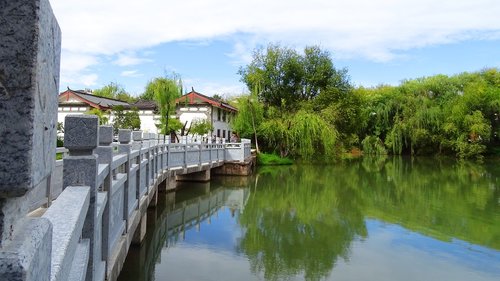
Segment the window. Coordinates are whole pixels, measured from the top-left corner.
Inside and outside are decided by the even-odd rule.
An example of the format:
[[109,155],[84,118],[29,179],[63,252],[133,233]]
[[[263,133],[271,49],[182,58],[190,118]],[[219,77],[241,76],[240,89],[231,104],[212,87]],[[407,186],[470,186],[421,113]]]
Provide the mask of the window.
[[226,138],[226,132],[227,131],[223,130],[223,136],[221,137]]
[[227,118],[226,114],[226,111],[223,111],[223,122],[226,122],[226,116]]
[[217,120],[220,121],[221,119],[221,112],[219,107],[217,110],[218,114],[217,115]]
[[217,129],[217,137],[220,137],[220,129]]

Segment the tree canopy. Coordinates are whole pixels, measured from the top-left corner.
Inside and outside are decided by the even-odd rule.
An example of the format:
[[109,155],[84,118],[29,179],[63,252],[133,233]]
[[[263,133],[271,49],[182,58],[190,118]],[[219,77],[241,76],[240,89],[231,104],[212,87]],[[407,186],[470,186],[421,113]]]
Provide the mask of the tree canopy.
[[239,73],[243,82],[246,83],[249,89],[260,88],[258,95],[260,100],[267,106],[274,106],[283,107],[289,109],[295,109],[300,101],[312,100],[328,87],[346,89],[350,88],[346,69],[337,70],[334,66],[329,52],[322,50],[316,46],[306,47],[302,55],[292,48],[271,44],[265,49],[261,48],[254,51],[252,62],[245,67],[239,69]]
[[329,53],[315,46],[305,48],[302,54],[294,49],[270,44],[266,49],[255,49],[252,62],[240,69],[241,80],[246,83],[252,94],[235,99],[240,112],[233,122],[233,128],[244,137],[254,136],[255,142],[262,144],[264,151],[274,151],[299,158],[312,159],[324,156],[328,157],[356,149],[363,149],[365,154],[454,155],[459,158],[479,158],[488,153],[500,153],[498,146],[500,142],[500,71],[494,68],[451,76],[441,75],[405,80],[398,86],[381,85],[373,88],[352,87],[346,69],[336,69]]
[[125,129],[138,130],[141,126],[141,122],[139,116],[138,111],[135,107],[131,110],[126,110],[121,106],[115,106],[112,111],[113,119],[113,129],[115,134],[118,134],[118,129]]
[[175,112],[175,100],[182,95],[182,82],[179,77],[175,75],[171,77],[159,77],[154,79],[147,84],[145,94],[152,94],[157,104],[160,115],[161,133],[166,135],[170,133],[172,128],[170,128],[169,124],[171,119],[172,119],[171,115]]
[[99,96],[114,99],[116,99],[131,103],[136,101],[136,99],[126,92],[124,88],[120,85],[116,83],[112,82],[111,82],[107,85],[106,85],[101,88],[93,90],[93,94]]

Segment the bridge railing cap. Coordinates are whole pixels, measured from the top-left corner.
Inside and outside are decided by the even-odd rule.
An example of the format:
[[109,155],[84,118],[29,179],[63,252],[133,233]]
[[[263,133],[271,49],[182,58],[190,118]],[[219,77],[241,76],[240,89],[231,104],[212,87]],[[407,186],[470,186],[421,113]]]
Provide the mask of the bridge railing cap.
[[99,126],[99,145],[102,146],[109,146],[113,141],[113,127],[109,125],[102,125],[104,126]]
[[141,141],[143,139],[142,136],[143,132],[139,130],[140,131],[133,131],[132,134],[133,141]]
[[98,146],[99,136],[98,124],[99,122],[97,116],[93,115],[79,114],[81,115],[67,115],[65,118],[65,124],[64,145],[71,153],[76,151],[83,152],[83,154],[92,154],[92,150]]
[[119,129],[118,132],[118,139],[121,144],[126,144],[130,143],[131,139],[131,134],[132,134],[130,129]]

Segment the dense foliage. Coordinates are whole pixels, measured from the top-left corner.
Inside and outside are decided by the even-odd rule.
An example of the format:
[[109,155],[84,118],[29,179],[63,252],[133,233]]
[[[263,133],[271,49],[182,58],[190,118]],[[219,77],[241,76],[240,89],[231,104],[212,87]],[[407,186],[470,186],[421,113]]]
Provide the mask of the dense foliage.
[[190,126],[189,132],[194,135],[203,136],[208,134],[208,135],[213,131],[213,127],[209,120],[203,119],[194,119]]
[[92,92],[94,95],[108,98],[115,99],[131,103],[136,101],[136,98],[135,98],[126,92],[124,88],[118,84],[113,82],[112,82],[107,85],[103,86],[102,88],[96,89]]
[[171,123],[177,127],[178,123],[170,121],[175,118],[171,118],[172,113],[175,113],[175,100],[182,95],[182,83],[179,77],[174,76],[172,77],[162,77],[156,78],[148,83],[146,87],[146,94],[152,94],[153,97],[157,104],[160,117],[160,125],[161,133],[166,135],[170,133],[173,128],[168,124]]
[[121,106],[115,106],[112,111],[113,119],[113,129],[115,134],[118,134],[118,129],[127,129],[136,130],[140,129],[141,124],[138,112],[138,110],[133,108],[132,110],[126,110]]
[[271,44],[267,49],[258,49],[254,54],[253,61],[239,72],[242,79],[252,91],[252,95],[239,97],[235,102],[241,112],[233,122],[233,128],[244,137],[251,137],[267,151],[305,159],[330,159],[354,148],[362,149],[365,154],[453,155],[459,158],[479,158],[490,152],[497,153],[499,141],[500,83],[500,73],[498,69],[487,69],[472,73],[464,73],[453,76],[439,75],[403,81],[399,86],[382,85],[374,88],[352,87],[349,82],[346,69],[335,69],[329,53],[317,47],[306,47],[302,55],[292,49]]

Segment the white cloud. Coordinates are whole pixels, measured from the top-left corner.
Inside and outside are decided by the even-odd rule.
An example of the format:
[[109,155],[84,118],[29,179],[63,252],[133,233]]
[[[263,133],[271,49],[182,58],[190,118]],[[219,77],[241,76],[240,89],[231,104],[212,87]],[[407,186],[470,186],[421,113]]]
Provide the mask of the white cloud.
[[97,83],[98,75],[94,73],[88,73],[88,68],[94,65],[98,64],[99,60],[94,56],[86,54],[72,52],[66,50],[62,52],[61,59],[61,71],[60,84],[62,88],[76,84],[80,84],[88,87],[93,86]]
[[205,42],[213,38],[226,38],[235,34],[248,34],[248,38],[238,39],[231,55],[235,61],[248,61],[253,46],[271,41],[299,47],[312,44],[318,44],[334,52],[337,57],[361,57],[376,61],[387,61],[395,58],[397,52],[409,49],[473,39],[498,39],[500,31],[500,2],[496,0],[377,0],[359,0],[343,1],[311,0],[306,3],[302,0],[282,0],[278,1],[258,0],[251,1],[219,0],[206,1],[202,0],[163,1],[157,0],[133,1],[129,0],[50,0],[63,32],[63,51],[84,56],[119,56],[115,63],[119,65],[132,65],[144,63],[143,59],[135,56],[135,51],[167,42],[186,40]]
[[224,97],[237,96],[248,92],[245,85],[242,83],[232,84],[214,83],[216,82],[207,81],[203,79],[193,78],[184,78],[183,81],[184,91],[190,92],[193,87],[196,92],[198,92],[208,96],[212,96],[216,94]]
[[120,75],[120,76],[127,77],[139,77],[143,75],[137,71],[139,70],[125,70],[127,71],[122,71]]
[[138,57],[135,53],[128,52],[126,53],[120,53],[117,58],[113,63],[119,66],[129,66],[136,65],[148,62],[151,62],[151,59]]

